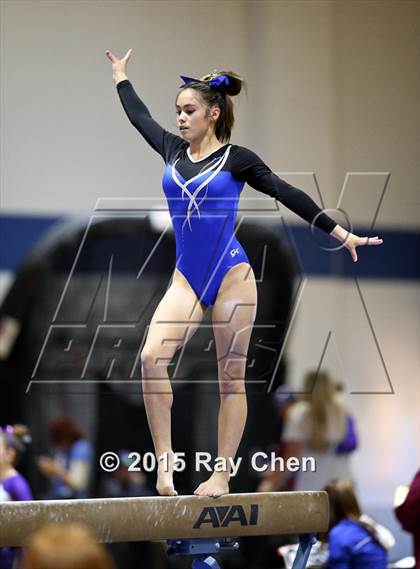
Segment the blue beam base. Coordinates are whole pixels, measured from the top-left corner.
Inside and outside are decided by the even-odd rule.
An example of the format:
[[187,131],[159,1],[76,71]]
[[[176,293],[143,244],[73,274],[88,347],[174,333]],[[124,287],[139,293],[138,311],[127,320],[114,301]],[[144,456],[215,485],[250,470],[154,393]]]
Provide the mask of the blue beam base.
[[[167,540],[167,555],[191,555],[196,556],[192,563],[192,569],[222,569],[217,561],[208,554],[213,553],[220,553],[224,551],[240,549],[236,538],[204,538],[200,539],[174,540]],[[316,540],[315,534],[304,534],[299,537],[299,545],[294,562],[291,569],[305,569],[309,558],[312,547]]]

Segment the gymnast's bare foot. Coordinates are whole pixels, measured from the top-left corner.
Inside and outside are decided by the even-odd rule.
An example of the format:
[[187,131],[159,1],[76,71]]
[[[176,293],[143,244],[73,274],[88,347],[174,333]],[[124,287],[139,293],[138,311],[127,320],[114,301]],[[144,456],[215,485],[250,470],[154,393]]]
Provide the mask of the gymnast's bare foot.
[[177,496],[178,494],[174,487],[173,481],[174,461],[174,453],[167,453],[167,459],[162,457],[158,459],[157,479],[156,488],[159,495],[164,496]]
[[202,496],[218,497],[225,494],[229,494],[229,473],[225,472],[214,472],[206,482],[200,484],[194,492],[195,495]]

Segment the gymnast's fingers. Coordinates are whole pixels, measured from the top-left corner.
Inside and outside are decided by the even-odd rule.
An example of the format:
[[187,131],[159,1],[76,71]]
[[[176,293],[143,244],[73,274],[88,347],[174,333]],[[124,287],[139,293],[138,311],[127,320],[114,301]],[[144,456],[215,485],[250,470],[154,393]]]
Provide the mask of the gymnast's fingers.
[[116,57],[115,57],[111,51],[107,50],[105,53],[108,58],[112,63],[116,63],[118,61]]
[[127,62],[128,62],[129,58],[130,58],[133,50],[131,49],[133,48],[130,48],[122,59],[122,61]]
[[362,246],[367,245],[379,245],[383,243],[383,242],[384,241],[377,236],[373,237],[369,237],[365,237],[359,238],[359,242],[355,245],[357,246],[362,245]]
[[367,240],[367,245],[379,245],[383,243],[383,239],[382,239],[377,236],[373,237],[369,237]]

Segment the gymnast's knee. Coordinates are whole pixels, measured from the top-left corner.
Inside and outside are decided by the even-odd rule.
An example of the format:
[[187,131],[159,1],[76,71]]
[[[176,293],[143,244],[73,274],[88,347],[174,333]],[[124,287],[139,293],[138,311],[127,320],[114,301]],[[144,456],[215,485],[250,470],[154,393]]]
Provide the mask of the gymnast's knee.
[[232,378],[226,379],[219,380],[219,391],[221,400],[231,395],[237,394],[235,395],[245,394],[246,392],[245,382],[243,378]]
[[166,354],[163,354],[163,351],[156,348],[152,346],[145,346],[142,351],[140,356],[142,373],[142,377],[144,378],[150,375],[158,375],[156,370],[166,370],[170,362]]
[[219,389],[221,397],[232,394],[238,394],[245,393],[245,388],[244,367],[243,362],[238,362],[232,361],[219,373]]

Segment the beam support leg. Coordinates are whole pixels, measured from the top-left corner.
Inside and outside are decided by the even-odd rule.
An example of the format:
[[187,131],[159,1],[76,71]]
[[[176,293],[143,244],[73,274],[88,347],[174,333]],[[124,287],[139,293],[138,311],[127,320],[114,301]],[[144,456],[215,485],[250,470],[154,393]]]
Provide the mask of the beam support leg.
[[304,534],[299,537],[299,545],[294,562],[291,569],[305,569],[309,558],[312,546],[316,541],[315,534],[312,533],[308,534]]

